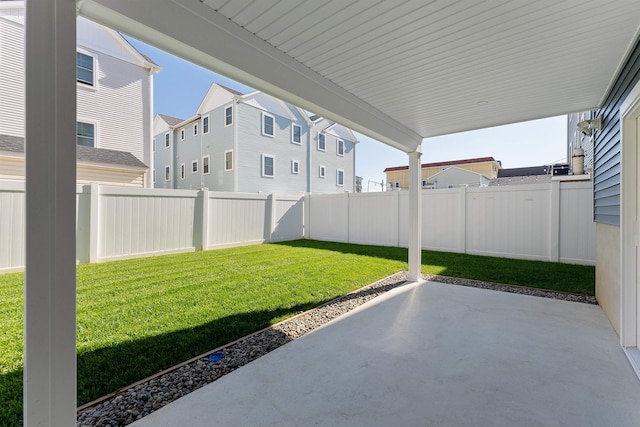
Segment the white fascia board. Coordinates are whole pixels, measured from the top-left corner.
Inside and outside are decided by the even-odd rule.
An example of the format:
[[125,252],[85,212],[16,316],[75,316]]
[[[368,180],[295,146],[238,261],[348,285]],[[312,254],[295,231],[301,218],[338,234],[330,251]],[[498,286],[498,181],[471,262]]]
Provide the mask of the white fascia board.
[[244,84],[261,90],[275,97],[330,119],[400,150],[407,152],[420,151],[422,137],[412,130],[321,76],[226,18],[198,0],[138,0],[134,2],[127,0],[84,0],[78,13],[88,18],[146,42],[189,61],[224,75],[229,76]]

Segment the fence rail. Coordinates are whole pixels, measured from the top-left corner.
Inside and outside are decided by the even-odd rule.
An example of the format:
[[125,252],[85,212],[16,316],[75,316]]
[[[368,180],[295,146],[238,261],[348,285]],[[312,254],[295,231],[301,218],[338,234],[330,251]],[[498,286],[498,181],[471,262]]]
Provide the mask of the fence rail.
[[[213,192],[206,190],[174,190],[107,187],[92,184],[77,187],[76,232],[77,261],[81,263],[104,261],[218,248],[248,244],[292,240],[304,237],[319,240],[364,244],[408,247],[408,193],[400,192],[291,196]],[[426,190],[422,192],[423,232],[423,249],[571,263],[595,264],[595,225],[592,220],[592,188],[589,182],[554,182],[546,184],[497,187]],[[0,273],[23,269],[25,260],[25,208],[24,183],[0,181]]]

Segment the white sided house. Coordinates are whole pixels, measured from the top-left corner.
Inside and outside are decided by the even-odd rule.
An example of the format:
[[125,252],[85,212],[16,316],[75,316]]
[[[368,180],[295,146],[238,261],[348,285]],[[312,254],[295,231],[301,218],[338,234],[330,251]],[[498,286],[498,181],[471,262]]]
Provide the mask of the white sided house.
[[357,141],[351,130],[317,116],[310,117],[301,109],[261,92],[244,94],[217,84],[212,84],[193,117],[184,120],[160,114],[154,118],[154,188],[192,189],[207,188],[214,191],[291,194],[305,192],[323,193],[350,192],[355,191],[355,145]]
[[[160,70],[159,66],[135,49],[117,32],[79,16],[77,23],[76,73],[77,79],[77,183],[97,182],[108,185],[143,187],[150,187],[153,158],[151,151],[153,74]],[[25,10],[23,1],[0,1],[0,109],[0,179],[11,180],[24,180],[25,89]]]

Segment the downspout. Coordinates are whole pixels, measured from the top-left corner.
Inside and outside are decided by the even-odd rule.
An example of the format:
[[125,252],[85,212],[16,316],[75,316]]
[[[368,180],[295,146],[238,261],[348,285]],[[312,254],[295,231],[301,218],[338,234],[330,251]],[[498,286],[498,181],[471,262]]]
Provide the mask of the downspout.
[[[237,121],[238,113],[237,109],[238,107],[238,97],[234,95],[232,106],[232,110],[233,132],[234,133],[233,140],[232,164],[233,176],[233,192],[238,192],[238,168],[237,166],[239,161],[238,156],[239,156],[238,143],[238,125]],[[226,167],[226,158],[223,158],[223,172]],[[224,151],[222,156],[225,156]],[[225,113],[223,109],[223,115]]]
[[150,68],[148,81],[149,99],[149,140],[151,143],[151,147],[147,146],[149,150],[149,160],[148,164],[149,166],[147,172],[145,173],[144,184],[143,184],[145,188],[153,188],[154,185],[152,176],[155,165],[154,166],[153,136],[153,117],[154,109],[153,104],[154,100],[153,95],[154,95],[153,84],[153,68]]

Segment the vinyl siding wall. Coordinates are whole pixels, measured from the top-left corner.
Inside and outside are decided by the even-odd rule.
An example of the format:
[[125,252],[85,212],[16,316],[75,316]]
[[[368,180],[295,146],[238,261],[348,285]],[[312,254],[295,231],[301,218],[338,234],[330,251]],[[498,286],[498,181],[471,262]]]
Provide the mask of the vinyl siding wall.
[[[203,144],[202,155],[210,155],[210,173],[204,176],[204,186],[211,190],[232,192],[235,191],[234,184],[234,172],[237,154],[234,149],[234,131],[236,119],[236,106],[230,103],[214,109],[203,115],[209,115],[209,133],[202,136]],[[225,171],[225,162],[224,153],[228,150],[233,150],[233,170]],[[225,109],[231,104],[233,108],[233,122],[230,126],[225,126]]]
[[[25,96],[25,88],[24,75],[25,71],[24,52],[24,30],[22,25],[0,17],[0,86],[1,90],[0,99],[0,133],[15,136],[24,136]],[[13,48],[5,48],[9,45]]]
[[[238,151],[236,158],[236,165],[238,169],[238,192],[253,192],[289,194],[304,192],[306,188],[306,145],[308,130],[305,123],[296,123],[302,127],[301,144],[295,144],[291,142],[291,119],[272,114],[274,118],[274,137],[263,136],[261,132],[262,120],[262,110],[249,105],[241,103],[237,105]],[[263,177],[261,172],[262,158],[264,154],[274,156],[274,178]],[[291,171],[291,160],[299,160],[299,173],[294,175]]]
[[603,130],[596,133],[594,160],[594,220],[599,223],[620,226],[620,196],[621,126],[619,108],[636,83],[640,80],[640,42],[638,42],[616,80],[602,107],[597,111],[596,116],[601,116],[603,120]]
[[85,47],[79,46],[82,51],[95,55],[97,68],[96,87],[78,84],[77,97],[78,120],[95,123],[97,136],[96,147],[130,152],[145,164],[150,165],[149,147],[151,139],[149,121],[150,117],[148,71],[138,66]]
[[[326,150],[322,151],[318,149],[318,133],[321,129],[316,128],[312,131],[310,148],[311,166],[311,187],[310,191],[313,193],[334,193],[346,191],[350,192],[354,192],[355,188],[355,170],[354,166],[355,150],[355,143],[344,138],[340,138],[330,133],[325,133],[325,142]],[[345,144],[344,156],[337,156],[337,139],[342,139]],[[344,171],[344,185],[341,187],[337,185],[337,170],[340,169]],[[321,178],[319,174],[320,165],[325,166],[325,177]]]

